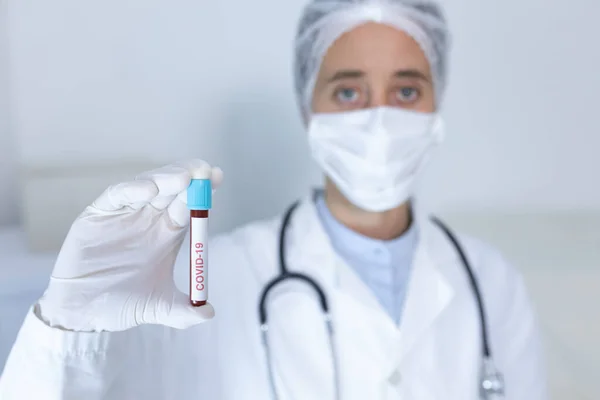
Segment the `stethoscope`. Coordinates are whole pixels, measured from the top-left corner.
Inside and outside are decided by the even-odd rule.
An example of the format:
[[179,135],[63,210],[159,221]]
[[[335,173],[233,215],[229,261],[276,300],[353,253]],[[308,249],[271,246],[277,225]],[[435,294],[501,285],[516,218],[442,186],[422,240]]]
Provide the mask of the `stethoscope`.
[[[340,385],[334,336],[334,330],[328,301],[324,291],[316,281],[308,275],[297,272],[288,271],[285,256],[286,233],[293,213],[300,202],[296,202],[290,206],[284,215],[280,229],[278,246],[279,264],[279,274],[267,283],[260,296],[259,309],[259,317],[262,341],[266,357],[271,396],[274,400],[278,399],[271,359],[271,352],[268,340],[268,317],[266,305],[268,295],[278,285],[287,281],[299,281],[311,287],[317,295],[327,329],[334,374],[335,399],[340,400]],[[504,397],[505,387],[503,376],[496,368],[493,361],[488,339],[486,317],[478,284],[466,255],[454,234],[438,219],[432,216],[432,220],[444,232],[455,248],[467,273],[472,291],[474,294],[477,305],[480,322],[480,333],[482,341],[482,361],[479,392],[481,400],[500,399]]]

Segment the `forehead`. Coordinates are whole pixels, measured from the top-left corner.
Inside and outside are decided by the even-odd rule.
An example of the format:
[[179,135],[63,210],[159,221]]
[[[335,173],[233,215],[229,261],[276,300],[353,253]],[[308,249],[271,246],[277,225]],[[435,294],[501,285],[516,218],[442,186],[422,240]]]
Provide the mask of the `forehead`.
[[429,70],[429,63],[423,51],[417,42],[408,33],[391,26],[377,23],[369,22],[355,28],[339,37],[328,50],[321,65],[322,72],[343,68],[361,69],[367,71],[375,69],[417,69],[425,72]]

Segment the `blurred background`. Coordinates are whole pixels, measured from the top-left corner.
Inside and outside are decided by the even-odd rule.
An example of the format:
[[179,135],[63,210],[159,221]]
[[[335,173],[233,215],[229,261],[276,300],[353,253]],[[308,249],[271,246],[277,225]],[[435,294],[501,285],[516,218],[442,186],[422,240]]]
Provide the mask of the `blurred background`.
[[[138,0],[76,1],[0,0],[0,370],[28,306],[42,294],[59,247],[73,219],[109,184],[128,179],[150,168],[185,158],[200,157],[225,170],[225,182],[215,199],[213,231],[225,231],[248,220],[276,215],[311,186],[320,184],[321,177],[310,159],[292,88],[291,60],[294,31],[304,0],[225,0],[217,2]],[[454,37],[448,93],[444,106],[448,135],[422,180],[420,200],[459,229],[477,235],[500,247],[525,275],[544,328],[553,399],[600,399],[600,166],[597,97],[600,92],[599,1],[588,0],[506,0],[502,1],[446,0],[446,7]]]

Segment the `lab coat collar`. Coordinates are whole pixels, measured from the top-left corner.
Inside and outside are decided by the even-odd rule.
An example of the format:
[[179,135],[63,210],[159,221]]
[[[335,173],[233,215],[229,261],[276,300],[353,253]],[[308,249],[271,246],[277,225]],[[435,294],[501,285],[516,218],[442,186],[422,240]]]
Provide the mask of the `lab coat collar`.
[[365,329],[371,329],[373,336],[389,346],[387,352],[393,351],[396,355],[395,360],[402,360],[418,343],[451,301],[458,283],[456,264],[458,260],[455,250],[442,233],[430,220],[428,215],[417,204],[413,203],[414,223],[418,224],[419,238],[413,264],[402,321],[399,329],[381,307],[367,286],[353,272],[351,267],[347,265],[335,254],[329,238],[321,225],[312,196],[307,196],[300,204],[291,220],[288,245],[291,268],[308,274],[324,285],[325,289],[334,290],[348,302],[344,307],[364,311],[363,315],[370,314],[368,319],[374,324],[369,327],[364,321]]

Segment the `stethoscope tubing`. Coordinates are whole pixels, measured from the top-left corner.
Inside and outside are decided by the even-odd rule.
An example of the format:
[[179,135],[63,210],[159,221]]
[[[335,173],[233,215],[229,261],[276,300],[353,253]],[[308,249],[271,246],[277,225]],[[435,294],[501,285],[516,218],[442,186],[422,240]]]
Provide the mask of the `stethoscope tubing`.
[[[263,343],[266,353],[272,396],[277,400],[277,395],[271,361],[270,347],[268,343],[268,332],[269,328],[267,308],[268,296],[273,290],[283,282],[296,280],[304,283],[311,287],[317,295],[322,313],[327,326],[334,367],[336,395],[336,399],[340,400],[340,386],[334,338],[334,332],[328,300],[325,292],[315,280],[308,275],[298,272],[292,272],[288,270],[286,260],[286,235],[294,212],[301,202],[297,201],[288,208],[282,219],[279,234],[278,251],[279,273],[264,286],[259,301],[259,319]],[[442,221],[435,217],[431,217],[432,222],[442,230],[448,238],[457,252],[467,274],[470,286],[475,298],[480,322],[480,335],[482,342],[483,374],[481,382],[484,399],[488,393],[504,393],[504,384],[502,376],[493,366],[491,351],[489,344],[487,322],[482,295],[475,275],[466,254],[455,235],[451,231]]]

